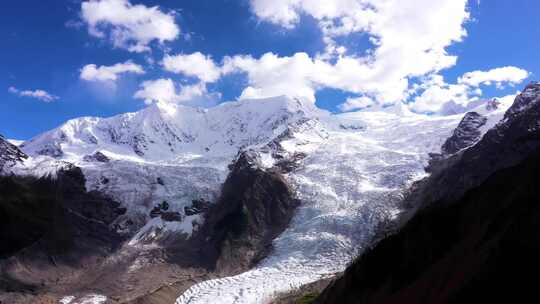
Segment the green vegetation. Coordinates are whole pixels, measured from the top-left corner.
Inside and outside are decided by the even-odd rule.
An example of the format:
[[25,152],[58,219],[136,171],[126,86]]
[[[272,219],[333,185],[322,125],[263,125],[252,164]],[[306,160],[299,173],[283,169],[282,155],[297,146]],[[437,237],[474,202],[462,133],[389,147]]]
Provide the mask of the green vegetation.
[[300,298],[296,303],[297,304],[309,304],[314,303],[314,302],[317,298],[318,294],[314,293],[309,293]]

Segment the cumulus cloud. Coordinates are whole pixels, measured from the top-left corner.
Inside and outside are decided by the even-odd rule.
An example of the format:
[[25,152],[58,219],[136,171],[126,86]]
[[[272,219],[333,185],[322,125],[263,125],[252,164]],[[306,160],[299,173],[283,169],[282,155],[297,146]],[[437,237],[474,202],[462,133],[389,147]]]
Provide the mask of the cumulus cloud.
[[153,7],[149,7],[142,5],[133,5],[127,0],[90,0],[84,1],[81,5],[81,17],[83,21],[88,27],[89,34],[95,37],[109,39],[115,47],[126,49],[132,52],[143,52],[151,50],[149,46],[152,41],[157,41],[160,43],[176,40],[180,33],[180,29],[176,23],[173,13],[164,13],[157,6]]
[[505,83],[512,84],[516,84],[520,83],[524,80],[529,77],[529,72],[523,69],[511,66],[507,66],[505,67],[497,68],[487,71],[475,71],[466,73],[461,77],[459,78],[458,83],[463,84],[470,86],[477,87],[482,84],[483,85],[488,85],[495,84],[499,87]]
[[367,108],[375,104],[375,103],[371,98],[364,96],[360,96],[362,97],[347,98],[346,102],[338,106],[339,109],[344,112],[361,109]]
[[271,53],[267,53],[259,58],[245,55],[226,57],[221,68],[224,75],[237,72],[246,73],[249,85],[242,93],[241,98],[266,97],[280,95],[287,95],[306,99],[314,102],[316,90],[324,87],[338,89],[349,92],[365,95],[383,104],[389,104],[403,99],[408,87],[408,80],[400,77],[390,78],[381,71],[374,69],[360,59],[349,57],[338,58],[334,63],[318,58],[313,58],[305,53],[297,53],[291,56],[281,56]]
[[89,64],[84,66],[81,70],[80,75],[80,79],[87,81],[102,82],[115,82],[118,78],[120,74],[128,73],[141,74],[145,73],[142,67],[130,61],[127,61],[123,63],[118,63],[111,66],[98,66],[94,64]]
[[22,97],[28,97],[37,99],[47,103],[52,102],[59,99],[59,97],[40,89],[34,90],[20,90],[14,87],[9,87],[8,90],[9,93]]
[[303,98],[315,102],[315,91],[316,81],[314,77],[319,66],[305,53],[298,53],[290,57],[281,57],[272,53],[266,53],[258,59],[248,56],[237,56],[224,58],[223,73],[226,74],[236,72],[247,73],[249,86],[243,90],[240,99],[253,98],[262,98],[280,95],[286,95],[294,97]]
[[482,95],[481,85],[495,85],[498,87],[520,83],[530,76],[528,72],[520,68],[508,66],[508,67],[497,68],[486,71],[475,71],[466,73],[459,77],[457,83],[453,84],[448,84],[441,75],[432,75],[423,83],[417,89],[422,92],[413,99],[413,103],[411,103],[411,108],[417,112],[436,112],[447,106],[466,108],[468,104],[479,100]]
[[441,75],[432,75],[430,79],[422,84],[422,93],[415,97],[410,108],[416,112],[425,113],[431,113],[439,111],[445,104],[452,103],[452,104],[464,106],[474,99],[478,99],[478,95],[482,92],[477,90],[472,90],[469,86],[461,84],[448,84]]
[[[311,61],[319,68],[329,73],[325,75],[313,75],[319,84],[352,92],[364,94],[378,102],[387,104],[405,100],[411,88],[411,79],[431,74],[455,65],[457,57],[447,53],[446,47],[461,40],[466,36],[464,25],[469,18],[467,7],[467,0],[344,0],[322,1],[298,0],[250,0],[251,8],[255,15],[261,19],[291,29],[298,23],[301,15],[308,15],[317,20],[327,46],[326,54],[321,54]],[[335,38],[346,36],[354,33],[364,33],[368,35],[373,47],[363,55],[344,55],[344,47],[337,44]]]
[[165,70],[176,73],[185,75],[186,76],[195,77],[204,82],[213,82],[219,79],[221,72],[209,55],[208,57],[199,52],[187,55],[183,54],[173,56],[167,55],[164,58],[162,63]]
[[144,81],[140,86],[139,90],[134,94],[134,98],[140,99],[144,100],[146,104],[158,103],[165,104],[185,104],[197,106],[207,106],[214,105],[220,97],[214,93],[209,93],[205,84],[201,82],[194,84],[181,86],[179,91],[172,79],[166,78],[162,79]]

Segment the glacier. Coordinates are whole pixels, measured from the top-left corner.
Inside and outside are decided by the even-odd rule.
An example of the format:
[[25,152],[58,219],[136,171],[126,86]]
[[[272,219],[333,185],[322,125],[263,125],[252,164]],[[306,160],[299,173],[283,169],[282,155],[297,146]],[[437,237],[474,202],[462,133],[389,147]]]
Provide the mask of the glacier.
[[[21,149],[31,158],[11,169],[14,173],[46,175],[67,164],[79,165],[85,176],[88,190],[102,191],[122,203],[128,212],[118,220],[117,228],[133,236],[126,246],[139,247],[159,241],[163,233],[180,233],[188,237],[203,219],[185,216],[182,222],[170,224],[149,217],[150,210],[157,204],[167,200],[171,211],[181,212],[195,199],[215,201],[228,172],[228,166],[242,150],[251,150],[260,155],[262,166],[271,168],[279,158],[304,155],[299,167],[285,176],[302,203],[289,226],[273,243],[273,252],[253,269],[235,276],[207,281],[194,285],[176,300],[176,304],[192,303],[266,303],[282,293],[341,272],[356,255],[370,245],[381,224],[396,219],[402,211],[399,204],[407,188],[415,181],[425,176],[425,168],[431,152],[440,152],[440,147],[463,117],[463,113],[450,115],[425,115],[412,113],[402,104],[343,114],[332,114],[319,109],[311,103],[282,96],[260,100],[247,100],[225,103],[210,109],[202,109],[159,103],[135,113],[128,113],[109,118],[86,117],[72,120],[57,128],[21,144]],[[475,110],[488,117],[490,127],[500,120],[508,105],[489,110],[481,103]]]

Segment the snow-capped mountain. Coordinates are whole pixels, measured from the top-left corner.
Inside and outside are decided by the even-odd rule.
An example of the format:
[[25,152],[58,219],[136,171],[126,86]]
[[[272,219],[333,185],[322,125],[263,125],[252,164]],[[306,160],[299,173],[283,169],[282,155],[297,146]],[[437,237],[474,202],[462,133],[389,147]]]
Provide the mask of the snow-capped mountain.
[[[293,133],[302,132],[302,136],[310,135],[310,130],[320,133],[318,118],[329,114],[317,109],[314,105],[285,97],[267,99],[225,103],[211,109],[201,109],[177,105],[154,104],[138,112],[124,114],[109,118],[85,117],[68,121],[58,128],[45,133],[22,144],[21,149],[38,160],[51,159],[71,162],[82,168],[87,178],[87,189],[103,191],[128,206],[128,213],[123,220],[136,224],[134,228],[121,226],[131,231],[146,223],[151,209],[164,201],[168,202],[172,211],[180,212],[194,200],[199,199],[214,201],[219,193],[220,186],[224,181],[228,171],[227,167],[240,150],[266,147],[268,153],[282,153],[273,140],[290,138]],[[159,226],[168,225],[156,219],[151,224]],[[321,133],[313,136],[325,136]]]
[[29,155],[46,155],[66,160],[81,161],[86,157],[90,160],[93,153],[100,152],[112,159],[130,159],[136,161],[177,161],[178,156],[185,158],[192,157],[217,156],[235,154],[240,149],[266,143],[282,133],[288,125],[309,118],[314,118],[323,113],[312,105],[284,97],[259,100],[249,100],[225,103],[210,109],[195,108],[178,105],[154,104],[136,113],[128,113],[105,119],[90,117],[74,119],[55,129],[24,143],[22,147]]
[[[20,148],[31,157],[12,170],[22,174],[41,174],[53,172],[66,163],[71,163],[81,168],[86,180],[86,188],[104,193],[121,203],[127,212],[114,222],[114,228],[131,238],[123,250],[143,250],[146,245],[158,244],[174,233],[189,239],[204,222],[204,218],[193,210],[195,202],[216,202],[229,172],[229,166],[243,150],[257,155],[256,165],[262,169],[280,171],[301,202],[290,224],[273,243],[273,250],[251,270],[232,277],[208,281],[195,285],[178,298],[177,303],[263,303],[278,294],[343,270],[355,255],[369,244],[382,224],[395,218],[402,211],[400,204],[404,192],[412,182],[424,176],[430,153],[439,153],[442,145],[463,118],[464,113],[447,116],[436,115],[430,116],[412,113],[403,104],[367,111],[334,115],[318,109],[315,105],[286,97],[229,102],[207,110],[175,105],[155,104],[138,112],[124,114],[109,118],[88,117],[71,120],[59,127],[23,143]],[[481,103],[476,109],[486,120],[474,140],[501,119],[508,105],[493,106]],[[146,263],[148,259],[134,259],[134,268]]]

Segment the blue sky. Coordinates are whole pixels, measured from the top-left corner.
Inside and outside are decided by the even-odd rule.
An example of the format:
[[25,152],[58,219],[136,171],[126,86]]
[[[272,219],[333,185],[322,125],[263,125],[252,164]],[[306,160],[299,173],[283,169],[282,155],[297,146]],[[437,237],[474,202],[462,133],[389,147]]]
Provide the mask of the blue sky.
[[[146,44],[148,51],[134,52],[113,43],[110,34],[119,23],[103,21],[100,28],[106,37],[99,37],[89,33],[90,21],[81,14],[81,1],[69,0],[39,1],[1,2],[0,34],[3,40],[0,62],[0,133],[10,138],[26,139],[57,126],[68,119],[83,116],[109,116],[143,108],[146,104],[142,98],[133,98],[134,94],[143,88],[143,82],[170,78],[179,96],[183,86],[196,85],[203,89],[195,99],[206,105],[236,99],[241,96],[258,97],[304,92],[306,98],[331,111],[354,109],[365,103],[418,102],[417,110],[431,111],[439,106],[434,98],[457,98],[461,104],[472,98],[488,98],[513,94],[526,82],[535,79],[540,70],[540,64],[536,57],[540,48],[540,20],[534,15],[540,8],[540,4],[530,0],[468,1],[464,9],[471,15],[467,20],[460,20],[460,7],[445,17],[457,19],[451,26],[461,26],[468,34],[460,40],[441,44],[447,55],[457,56],[456,62],[441,68],[430,67],[419,76],[410,71],[414,66],[398,66],[404,61],[417,59],[405,56],[399,60],[381,56],[373,65],[394,66],[388,70],[394,79],[381,75],[356,79],[338,66],[339,57],[357,59],[376,53],[377,45],[369,38],[386,35],[392,30],[383,27],[379,30],[352,30],[344,34],[329,34],[323,30],[321,21],[342,21],[345,15],[324,13],[324,17],[311,8],[294,8],[297,19],[287,19],[291,15],[265,15],[265,11],[284,10],[265,0],[186,0],[182,1],[104,0],[121,2],[131,9],[135,4],[146,10],[156,6],[160,17],[170,16],[180,32],[175,38],[160,42],[158,38]],[[198,75],[168,70],[160,63],[165,55],[186,55],[199,52],[216,66],[220,76],[216,80],[204,81]],[[146,73],[122,73],[113,81],[89,81],[81,78],[81,70],[85,65],[110,66],[128,61],[141,67]],[[487,72],[502,67],[513,67],[528,72],[527,77],[502,78],[495,72]],[[422,87],[413,93],[395,97],[398,91],[392,84],[403,78],[408,80],[408,91],[415,85]],[[449,42],[455,34],[435,25],[428,35],[448,35]],[[418,14],[406,15],[404,22],[413,23],[431,12],[419,10]],[[466,72],[483,71],[488,74],[474,74],[466,87],[459,80]],[[293,76],[281,84],[282,75],[295,75],[305,67],[314,71],[310,74]],[[234,72],[225,72],[223,59],[228,56],[231,60]],[[320,71],[339,74],[336,79],[314,75]],[[34,94],[37,89],[46,92],[54,99],[46,103],[42,95]],[[344,46],[344,53],[326,51],[331,46]],[[423,28],[413,29],[412,37],[421,39]],[[260,58],[270,52],[278,59],[265,61]],[[466,90],[471,95],[454,97],[455,91]],[[183,103],[184,99],[174,95],[168,102]],[[279,62],[292,62],[278,68],[269,65]],[[416,98],[426,91],[438,93],[424,94],[422,100]],[[301,52],[307,54],[306,58],[294,55]],[[471,93],[480,88],[483,94]],[[403,1],[414,6],[414,0]],[[154,99],[146,94],[149,103]],[[349,106],[343,106],[349,97]],[[415,54],[413,50],[402,54]],[[441,2],[457,0],[433,0]]]

